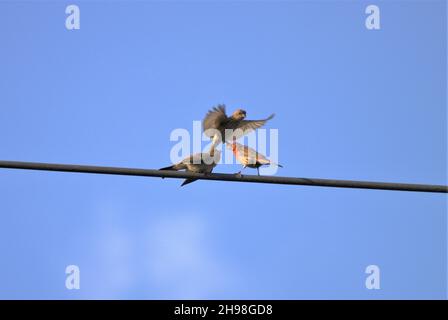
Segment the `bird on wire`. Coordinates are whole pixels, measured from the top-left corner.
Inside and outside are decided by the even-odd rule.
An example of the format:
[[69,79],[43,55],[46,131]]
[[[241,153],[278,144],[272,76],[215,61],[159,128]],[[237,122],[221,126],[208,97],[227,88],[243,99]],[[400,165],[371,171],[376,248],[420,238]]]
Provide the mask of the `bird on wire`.
[[[187,172],[191,172],[207,174],[211,173],[219,161],[221,156],[221,152],[219,150],[215,150],[214,155],[207,153],[197,153],[189,156],[184,159],[178,163],[167,167],[162,168],[159,170],[175,170],[173,171],[186,170]],[[192,178],[187,178],[180,186],[184,186],[197,180],[198,179]]]
[[[208,112],[203,120],[203,128],[205,135],[212,139],[212,144],[210,149],[210,153],[212,156],[216,146],[220,143],[229,141],[233,138],[237,139],[249,133],[250,131],[255,130],[263,126],[266,122],[274,117],[274,113],[267,118],[260,120],[245,120],[247,111],[240,109],[235,110],[230,117],[226,115],[225,105],[221,104],[208,111]],[[226,130],[232,130],[230,136],[226,136]]]
[[242,171],[247,167],[252,168],[256,168],[258,175],[260,175],[259,171],[259,167],[266,165],[270,165],[272,164],[283,168],[283,166],[279,164],[273,162],[260,153],[253,149],[249,147],[233,141],[233,144],[227,144],[227,147],[232,150],[233,154],[234,154],[236,159],[243,165],[243,169],[236,174],[240,176]]

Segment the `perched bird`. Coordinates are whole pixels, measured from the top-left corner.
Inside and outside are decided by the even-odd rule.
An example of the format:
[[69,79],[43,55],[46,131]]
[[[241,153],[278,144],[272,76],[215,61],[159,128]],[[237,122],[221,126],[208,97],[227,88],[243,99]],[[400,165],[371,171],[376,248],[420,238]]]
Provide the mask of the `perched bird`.
[[[185,170],[189,172],[202,173],[206,174],[211,173],[214,167],[216,166],[220,159],[221,153],[219,150],[216,150],[213,155],[206,153],[199,153],[191,155],[184,159],[180,162],[171,166],[165,167],[159,170],[173,170],[177,171],[181,170]],[[188,178],[180,185],[183,186],[197,180],[193,178]]]
[[[263,155],[259,153],[253,149],[247,146],[245,146],[234,141],[232,144],[227,144],[227,147],[231,149],[234,154],[236,158],[243,166],[243,170],[247,167],[252,168],[256,168],[258,175],[260,175],[259,171],[259,167],[263,165],[269,165],[273,164],[279,167],[284,167],[281,165],[273,162],[268,159]],[[240,175],[241,171],[236,174]]]
[[[216,146],[223,141],[232,140],[229,138],[235,138],[237,139],[253,130],[262,127],[266,122],[274,117],[274,113],[267,118],[260,120],[245,120],[246,116],[246,110],[238,109],[229,117],[227,116],[225,110],[225,105],[219,105],[208,111],[203,121],[203,128],[205,135],[211,137],[212,141],[210,154],[213,154],[213,151]],[[234,130],[231,137],[226,137],[226,129]]]

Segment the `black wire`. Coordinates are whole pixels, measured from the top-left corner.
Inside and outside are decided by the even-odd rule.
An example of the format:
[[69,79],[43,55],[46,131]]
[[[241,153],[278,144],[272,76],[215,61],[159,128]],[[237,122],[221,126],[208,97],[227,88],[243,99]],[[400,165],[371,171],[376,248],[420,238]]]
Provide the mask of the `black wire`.
[[169,178],[177,178],[184,179],[191,178],[203,180],[211,180],[241,182],[260,183],[291,185],[298,185],[328,187],[372,189],[383,190],[410,191],[419,192],[448,193],[448,186],[444,185],[411,184],[407,183],[376,182],[366,181],[341,180],[329,179],[303,178],[275,176],[242,175],[214,173],[208,175],[197,173],[177,171],[130,168],[64,164],[42,163],[32,162],[4,161],[0,161],[0,168],[68,172],[102,174],[138,176]]

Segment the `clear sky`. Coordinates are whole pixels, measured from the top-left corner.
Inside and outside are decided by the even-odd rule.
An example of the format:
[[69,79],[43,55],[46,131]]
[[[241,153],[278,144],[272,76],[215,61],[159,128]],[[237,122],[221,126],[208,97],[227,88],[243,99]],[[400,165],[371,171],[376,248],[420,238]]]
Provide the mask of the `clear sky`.
[[[224,102],[230,110],[245,108],[249,118],[261,118],[275,112],[276,116],[266,127],[279,129],[279,162],[285,166],[276,174],[288,176],[440,184],[447,184],[446,33],[446,1],[288,1],[193,1],[171,2],[119,1],[0,1],[0,159],[153,168],[169,166],[170,134],[174,128],[192,129],[192,120],[201,120],[210,107]],[[151,178],[0,170],[0,298],[76,299],[83,298],[226,298],[251,299],[348,298],[360,299],[395,298],[446,298],[447,278],[447,197],[442,194],[361,190],[199,181],[179,189],[180,180]],[[365,29],[365,7],[374,2],[381,11],[381,30]],[[81,269],[81,290],[65,289],[65,267],[74,263]],[[81,30],[65,29],[66,5],[77,3],[81,11]],[[367,290],[365,268],[374,264],[381,269],[381,290]],[[219,165],[216,172],[237,172],[238,165]]]

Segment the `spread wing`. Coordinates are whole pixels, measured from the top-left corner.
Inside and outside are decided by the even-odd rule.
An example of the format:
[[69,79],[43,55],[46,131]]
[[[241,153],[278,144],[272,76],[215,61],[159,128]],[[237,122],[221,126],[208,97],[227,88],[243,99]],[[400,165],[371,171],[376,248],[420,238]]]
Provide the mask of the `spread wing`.
[[203,130],[205,131],[209,129],[219,129],[222,125],[224,123],[227,121],[227,117],[225,111],[225,105],[217,105],[219,106],[215,107],[211,110],[209,110],[205,117],[203,121]]
[[[273,118],[275,114],[271,114],[268,118],[260,120],[247,120],[233,121],[229,121],[226,125],[226,129],[230,129],[234,130],[234,134],[233,136],[237,139],[241,138],[243,136],[248,133],[261,127],[269,120]],[[236,130],[239,129],[241,130]]]

